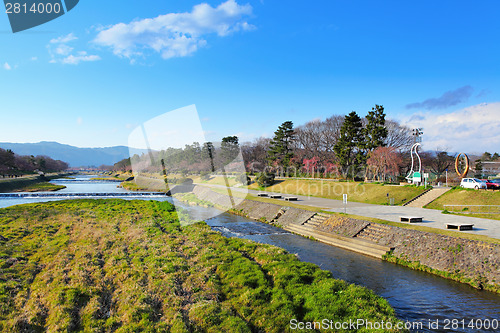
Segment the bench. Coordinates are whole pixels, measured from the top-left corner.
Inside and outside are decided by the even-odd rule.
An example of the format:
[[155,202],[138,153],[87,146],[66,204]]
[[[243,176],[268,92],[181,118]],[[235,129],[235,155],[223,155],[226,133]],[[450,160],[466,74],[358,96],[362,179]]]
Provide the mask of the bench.
[[278,194],[272,194],[268,196],[271,198],[276,199],[282,198],[282,196]]
[[258,193],[257,196],[260,197],[266,197],[269,195],[266,193]]
[[449,229],[458,229],[459,231],[468,230],[473,230],[473,228],[474,224],[446,224],[446,228]]
[[423,221],[423,217],[407,216],[400,216],[400,221],[403,222],[407,222],[412,223],[421,222]]
[[296,197],[285,197],[284,200],[287,201],[296,201],[299,199]]

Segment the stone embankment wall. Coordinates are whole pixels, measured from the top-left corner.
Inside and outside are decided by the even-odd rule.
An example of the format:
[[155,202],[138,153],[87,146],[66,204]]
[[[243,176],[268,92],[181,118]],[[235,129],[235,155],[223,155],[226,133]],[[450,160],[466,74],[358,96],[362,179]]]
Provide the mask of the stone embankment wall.
[[291,223],[301,224],[316,214],[313,212],[290,207],[284,207],[280,205],[260,202],[249,200],[236,200],[238,201],[237,205],[233,208],[230,201],[226,195],[220,194],[213,191],[208,188],[200,186],[196,186],[193,190],[193,192],[199,199],[210,202],[233,213],[238,213],[253,219],[265,222],[277,222],[280,226],[285,226]]
[[[381,235],[375,242],[395,249],[388,257],[387,260],[409,266],[414,268],[432,272],[442,276],[470,284],[478,288],[483,288],[490,284],[492,290],[500,291],[500,244],[496,244],[420,231],[390,226],[385,227],[389,230]],[[370,222],[341,216],[333,216],[317,228],[318,229],[351,238],[371,223]]]
[[[493,291],[500,292],[500,244],[496,244],[448,236],[386,225],[387,231],[381,234],[374,243],[394,248],[393,252],[386,256],[386,260],[407,266],[412,268],[429,272],[458,281],[470,284],[477,288],[485,288]],[[283,226],[290,224],[302,224],[314,216],[314,212],[279,205],[248,200],[242,200],[231,212],[241,214],[257,220],[277,223]],[[364,229],[375,223],[333,214],[329,219],[317,226],[317,230],[345,237],[354,237]],[[196,186],[194,192],[200,199],[209,201],[220,207],[230,209],[229,201],[227,196],[214,192],[207,188]]]

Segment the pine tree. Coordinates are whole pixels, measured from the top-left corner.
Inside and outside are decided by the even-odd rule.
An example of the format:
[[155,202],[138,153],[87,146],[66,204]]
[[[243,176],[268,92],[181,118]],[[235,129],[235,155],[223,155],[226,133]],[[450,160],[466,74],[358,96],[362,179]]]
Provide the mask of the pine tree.
[[363,151],[365,144],[364,133],[361,119],[354,110],[350,114],[345,116],[344,122],[340,130],[340,136],[334,147],[334,151],[341,167],[342,167],[344,174],[347,176],[350,170],[353,180],[357,170],[359,169],[360,164],[364,163],[366,157]]
[[366,126],[364,130],[365,142],[365,148],[368,152],[373,150],[378,147],[382,147],[385,146],[385,140],[388,135],[388,131],[385,125],[385,118],[384,107],[381,105],[375,105],[366,117],[367,121]]
[[221,144],[221,151],[223,163],[226,164],[231,163],[238,155],[240,149],[239,144],[239,140],[237,136],[229,136],[223,138]]
[[292,121],[287,121],[282,123],[275,132],[273,138],[270,142],[270,146],[268,152],[268,161],[272,163],[277,161],[283,168],[287,168],[290,164],[290,162],[294,155],[292,149],[292,145],[295,135]]
[[202,149],[202,156],[204,159],[208,159],[210,162],[210,170],[211,172],[215,172],[214,157],[214,153],[215,149],[213,143],[211,142],[205,142]]

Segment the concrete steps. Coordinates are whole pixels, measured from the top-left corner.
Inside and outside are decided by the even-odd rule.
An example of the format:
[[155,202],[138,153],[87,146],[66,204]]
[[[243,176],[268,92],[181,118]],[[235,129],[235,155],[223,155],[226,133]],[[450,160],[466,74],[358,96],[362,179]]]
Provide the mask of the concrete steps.
[[328,214],[321,213],[317,213],[308,220],[301,224],[304,225],[314,227],[314,228],[321,224],[325,221],[330,217]]
[[380,224],[369,224],[357,234],[354,237],[358,239],[362,239],[367,241],[374,242],[376,243],[390,231],[390,227]]
[[291,224],[285,227],[285,230],[290,231],[305,236],[313,237],[317,240],[327,244],[370,256],[380,258],[389,251],[391,250],[391,248],[360,239],[343,237],[341,236],[316,230],[312,225],[302,224],[304,225]]
[[415,207],[422,208],[426,205],[437,199],[439,197],[451,189],[452,188],[434,188],[429,191],[426,192],[422,195],[416,198],[410,202],[406,204],[405,205],[405,206],[410,207]]

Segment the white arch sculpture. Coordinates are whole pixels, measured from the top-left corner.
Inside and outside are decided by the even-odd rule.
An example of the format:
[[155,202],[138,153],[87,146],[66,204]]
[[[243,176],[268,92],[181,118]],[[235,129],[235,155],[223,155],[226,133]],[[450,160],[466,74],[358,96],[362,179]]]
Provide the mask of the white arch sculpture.
[[421,159],[419,155],[418,154],[418,147],[422,146],[421,145],[420,143],[415,143],[411,148],[411,152],[410,150],[411,156],[411,160],[412,162],[410,171],[406,178],[409,182],[413,182],[413,178],[415,162],[413,154],[415,154],[418,159],[418,171],[421,175]]

